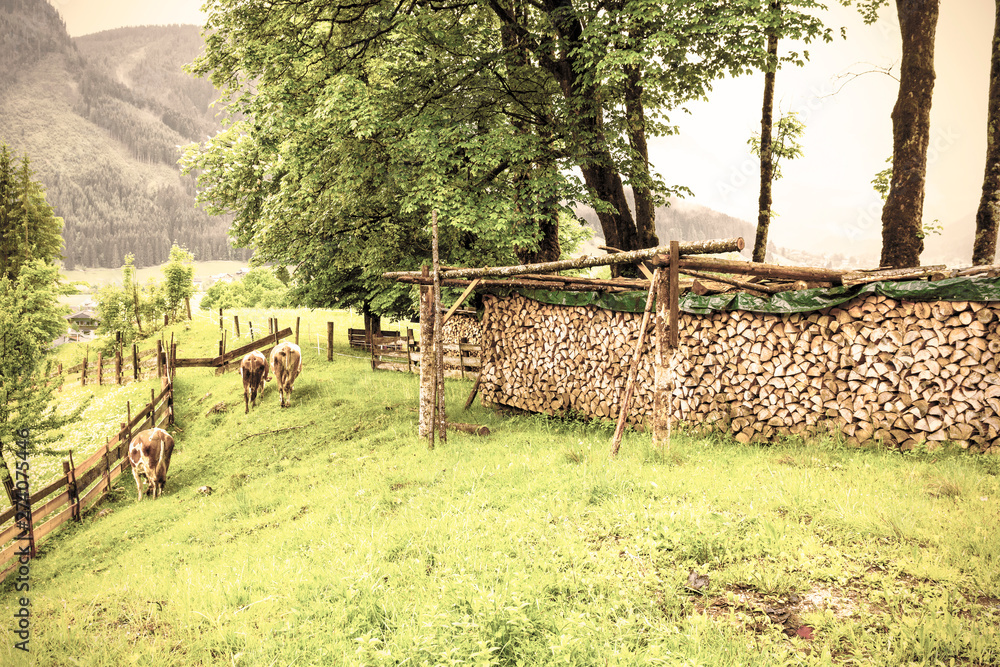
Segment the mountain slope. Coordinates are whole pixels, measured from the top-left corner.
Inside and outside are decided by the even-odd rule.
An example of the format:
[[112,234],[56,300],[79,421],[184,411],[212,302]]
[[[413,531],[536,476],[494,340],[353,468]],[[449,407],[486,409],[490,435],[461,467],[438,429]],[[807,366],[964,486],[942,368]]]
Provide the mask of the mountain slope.
[[199,140],[219,129],[209,105],[215,96],[211,85],[182,73],[181,65],[194,59],[202,47],[196,26],[145,27],[116,30],[71,40],[58,14],[43,0],[0,0],[0,58],[5,66],[0,68],[0,141],[8,143],[17,155],[27,154],[58,215],[65,219],[65,267],[120,267],[126,253],[133,253],[139,266],[164,262],[173,241],[189,248],[200,260],[248,258],[249,251],[231,249],[227,237],[229,220],[208,215],[194,204],[194,179],[181,174],[176,163],[180,145]]

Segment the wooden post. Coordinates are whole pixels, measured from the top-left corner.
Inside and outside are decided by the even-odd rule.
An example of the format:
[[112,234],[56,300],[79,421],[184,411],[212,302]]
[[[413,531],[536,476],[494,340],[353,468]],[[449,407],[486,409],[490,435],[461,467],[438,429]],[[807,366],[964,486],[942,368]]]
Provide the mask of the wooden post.
[[227,365],[225,361],[226,347],[226,332],[224,332],[219,344],[219,353],[222,360],[222,372],[225,373],[226,371]]
[[223,320],[223,308],[219,307],[219,318],[220,336],[224,329]]
[[644,347],[651,309],[654,298],[656,284],[659,277],[659,268],[654,271],[654,278],[651,282],[638,334],[638,339],[634,348],[623,396],[621,402],[620,412],[612,443],[611,456],[617,456],[628,413],[629,406],[634,389],[635,381],[638,371],[639,363]]
[[169,318],[168,313],[164,313],[164,327],[168,326],[169,322]]
[[172,378],[169,385],[167,396],[168,413],[168,418],[167,425],[174,425],[174,398]]
[[81,520],[80,507],[79,492],[76,479],[76,473],[71,450],[69,453],[70,461],[63,461],[63,469],[67,479],[67,487],[69,496],[68,500],[71,507],[71,515],[73,519],[78,522]]
[[459,340],[459,351],[460,371],[462,379],[465,379],[465,352],[463,346],[467,344],[468,338],[462,336]]
[[[441,310],[441,274],[439,258],[439,245],[437,211],[432,212],[432,254],[434,279],[433,294],[434,329],[435,371],[435,414],[434,425],[435,429],[440,431],[440,439],[442,443],[446,443],[447,429],[445,408],[444,363],[443,336]],[[434,430],[432,430],[431,443],[433,447]]]
[[132,358],[133,356],[133,377],[135,381],[139,381],[139,357],[137,344],[133,342]]
[[300,318],[300,316],[296,316],[295,333],[295,345],[299,345]]
[[405,346],[407,361],[408,373],[412,373],[412,360],[411,355],[414,344],[413,328],[407,328],[407,332]]
[[97,376],[98,384],[100,387],[103,383],[103,353],[98,351],[97,362]]
[[115,353],[115,381],[116,385],[122,385],[122,370],[123,362],[121,350],[121,346],[117,346]]
[[172,331],[171,338],[170,347],[168,351],[167,366],[167,377],[172,381],[174,373],[176,355],[176,344],[174,341],[174,334]]
[[85,386],[86,384],[87,367],[88,361],[87,356],[85,356],[82,363],[81,376],[81,386]]
[[233,319],[234,317],[234,327],[235,335],[238,339],[240,336],[240,332],[239,319],[238,315],[234,314]]
[[163,375],[163,362],[162,364],[163,349],[162,340],[158,339],[156,343],[156,351],[157,377],[162,379]]
[[254,335],[252,321],[248,321],[250,340],[253,341],[254,337]]
[[332,349],[334,336],[334,322],[327,322],[327,361],[332,361],[333,353]]
[[190,298],[186,296],[185,300],[187,315],[189,321],[193,319],[191,311]]
[[670,346],[668,329],[670,314],[673,304],[670,298],[670,277],[660,274],[656,283],[656,299],[654,377],[652,433],[653,445],[663,452],[669,451],[671,430],[673,378],[672,373],[673,350]]
[[678,308],[679,296],[679,270],[680,258],[679,243],[676,241],[671,241],[670,246],[670,254],[671,258],[670,265],[668,269],[669,278],[670,302],[670,321],[669,342],[671,348],[677,348],[679,340],[678,324],[679,318]]
[[[419,422],[418,433],[419,437],[429,439],[434,417],[434,406],[433,402],[434,394],[433,333],[433,323],[434,317],[431,296],[431,287],[423,285],[420,288],[420,332],[421,338],[419,344],[420,351],[419,382]],[[424,265],[421,272],[424,277],[429,277],[429,267]]]

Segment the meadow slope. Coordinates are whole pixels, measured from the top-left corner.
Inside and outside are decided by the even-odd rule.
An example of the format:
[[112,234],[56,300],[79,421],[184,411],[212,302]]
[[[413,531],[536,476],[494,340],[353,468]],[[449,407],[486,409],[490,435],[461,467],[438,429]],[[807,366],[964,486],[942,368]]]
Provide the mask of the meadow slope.
[[[906,454],[852,449],[833,441],[776,443],[768,447],[746,447],[723,438],[675,437],[669,452],[652,450],[647,434],[627,433],[618,459],[608,459],[609,425],[496,413],[480,405],[461,411],[472,382],[448,381],[449,418],[488,425],[494,433],[483,438],[453,432],[432,451],[417,435],[417,376],[371,371],[367,360],[338,342],[333,361],[304,344],[304,368],[288,409],[279,409],[275,384],[268,384],[262,403],[245,416],[239,376],[180,368],[176,382],[177,439],[165,496],[136,503],[133,479],[123,476],[106,502],[47,541],[31,567],[31,654],[16,651],[8,623],[0,634],[2,665],[731,665],[1000,665],[1000,461],[947,450]],[[192,325],[172,326],[185,357],[211,351],[219,326],[203,316]],[[337,317],[337,341],[353,323],[327,312],[302,310],[303,330],[322,332],[326,318]],[[0,607],[10,620],[21,596],[8,580],[0,590]],[[206,415],[221,400],[227,410]],[[283,327],[296,313],[282,312]]]

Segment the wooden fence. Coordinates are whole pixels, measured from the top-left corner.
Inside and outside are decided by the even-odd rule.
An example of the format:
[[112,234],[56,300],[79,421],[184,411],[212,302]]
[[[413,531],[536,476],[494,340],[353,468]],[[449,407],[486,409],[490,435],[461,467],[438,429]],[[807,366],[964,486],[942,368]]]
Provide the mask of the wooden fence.
[[82,362],[66,369],[59,364],[56,371],[48,377],[50,381],[60,378],[59,383],[64,384],[73,380],[70,376],[78,374],[81,386],[92,384],[102,385],[109,384],[120,385],[156,376],[163,377],[166,361],[166,355],[159,340],[156,347],[141,351],[134,344],[130,355],[125,355],[119,350],[114,356],[104,357],[102,353],[97,353],[96,359],[92,360],[88,352]]
[[[293,330],[289,327],[230,351],[225,351],[225,339],[220,341],[220,354],[214,357],[200,358],[177,358],[176,353],[176,345],[172,345],[169,364],[171,368],[192,367],[207,367],[216,369],[216,373],[220,374],[239,364],[245,354],[251,351],[275,345],[282,339],[293,335]],[[269,350],[264,350],[265,358]]]
[[[407,336],[392,335],[370,336],[372,370],[390,370],[406,372],[418,372],[421,356],[420,345],[415,342],[412,329],[407,329]],[[470,344],[463,338],[458,344],[443,344],[444,355],[445,375],[465,378],[467,373],[476,375],[480,369],[481,346]]]
[[96,503],[105,496],[113,481],[129,469],[128,448],[134,433],[156,426],[163,427],[173,423],[173,383],[165,378],[159,395],[152,388],[150,402],[133,417],[121,425],[121,430],[79,465],[74,465],[71,459],[63,462],[63,476],[29,495],[30,512],[25,512],[25,506],[18,504],[0,513],[0,581],[17,568],[26,545],[34,558],[37,544],[59,526],[70,520],[80,521],[82,512]]

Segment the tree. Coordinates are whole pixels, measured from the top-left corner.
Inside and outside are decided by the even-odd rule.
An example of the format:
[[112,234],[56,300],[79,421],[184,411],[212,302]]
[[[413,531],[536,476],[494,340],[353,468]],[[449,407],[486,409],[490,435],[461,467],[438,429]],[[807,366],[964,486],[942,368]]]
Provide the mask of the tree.
[[193,276],[194,278],[193,254],[175,244],[171,247],[168,264],[163,268],[164,278],[165,307],[171,314],[172,320],[177,321],[177,311],[181,303],[190,298],[194,293]]
[[[767,238],[771,213],[772,196],[771,188],[774,171],[771,133],[772,129],[773,103],[775,81],[778,64],[777,50],[778,36],[776,30],[769,30],[768,34],[767,49],[767,64],[765,72],[765,81],[762,110],[761,129],[758,152],[760,159],[760,191],[758,211],[758,220],[752,257],[753,262],[764,262],[767,248]],[[780,0],[774,0],[769,9],[772,15],[780,15],[781,9]]]
[[770,219],[775,215],[771,207],[771,182],[781,178],[780,159],[794,159],[802,155],[802,148],[798,141],[804,132],[804,126],[794,111],[782,116],[779,120],[776,135],[765,150],[764,130],[758,135],[753,135],[749,141],[752,153],[761,157],[761,192],[760,199],[761,215],[759,216],[752,261],[759,262],[765,261],[767,246],[767,236]]
[[[218,212],[233,211],[236,243],[256,249],[258,260],[294,266],[295,295],[304,305],[356,307],[387,315],[413,314],[412,291],[379,278],[385,270],[417,268],[429,255],[429,211],[440,210],[443,261],[452,264],[506,263],[551,242],[558,210],[576,201],[592,204],[598,214],[607,244],[627,250],[656,242],[649,196],[658,204],[675,191],[649,170],[644,140],[672,131],[666,113],[706,94],[714,78],[758,68],[765,61],[759,0],[694,3],[679,0],[594,3],[584,0],[550,0],[540,3],[498,0],[479,3],[418,1],[403,6],[378,0],[355,3],[277,0],[264,9],[250,9],[234,0],[209,1],[206,55],[191,66],[224,90],[233,125],[200,147],[189,147],[183,160],[189,172],[198,172],[202,199]],[[810,39],[828,35],[816,18],[790,10],[782,14],[779,34]],[[637,192],[639,213],[634,218],[625,196],[626,184]],[[815,8],[813,0],[791,0],[792,7]]]
[[66,415],[58,415],[55,410],[55,384],[46,385],[53,366],[49,351],[52,342],[66,330],[65,309],[58,304],[58,268],[35,258],[22,264],[16,278],[0,275],[0,466],[0,476],[4,479],[10,502],[15,503],[8,491],[13,487],[7,458],[11,444],[20,439],[17,434],[29,432],[27,451],[33,454],[58,440],[60,429],[78,418],[85,405]]
[[892,114],[893,132],[893,169],[888,194],[882,215],[882,249],[880,267],[899,268],[918,266],[923,249],[922,218],[925,189],[927,152],[930,132],[930,113],[935,75],[934,70],[934,41],[939,10],[939,0],[895,0],[902,39],[902,55],[899,92]]
[[63,246],[62,232],[63,220],[55,216],[52,207],[48,204],[42,184],[34,179],[28,155],[24,155],[17,165],[6,144],[0,143],[0,274],[15,280],[23,265],[35,259],[50,264],[61,257]]
[[976,217],[976,233],[973,247],[972,260],[973,265],[982,265],[993,264],[995,260],[997,232],[1000,221],[1000,0],[997,0],[992,51],[989,92],[988,96],[987,149],[985,171],[981,198]]

